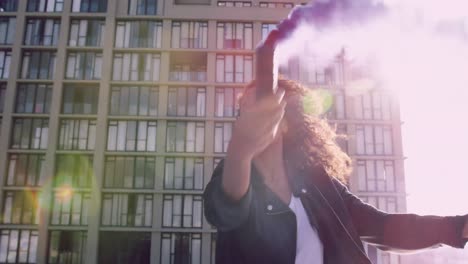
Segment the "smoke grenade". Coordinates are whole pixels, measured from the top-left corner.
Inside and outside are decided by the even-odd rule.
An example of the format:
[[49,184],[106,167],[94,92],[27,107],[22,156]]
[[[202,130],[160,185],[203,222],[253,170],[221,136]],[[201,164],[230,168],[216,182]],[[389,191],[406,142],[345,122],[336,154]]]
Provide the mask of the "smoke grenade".
[[[280,53],[284,52],[291,53],[282,49],[288,49],[288,46],[281,46],[281,49],[278,48],[279,44],[290,38],[299,25],[306,24],[313,27],[317,30],[326,31],[330,27],[347,25],[345,26],[356,27],[361,23],[365,23],[374,18],[382,16],[386,13],[386,7],[381,3],[371,0],[330,0],[326,1],[322,0],[318,0],[311,4],[304,6],[296,6],[290,13],[286,19],[279,23],[276,29],[271,32],[264,41],[259,44],[256,49],[256,92],[257,100],[267,95],[276,93],[278,76],[279,62],[277,58]],[[337,50],[337,55],[341,51]]]

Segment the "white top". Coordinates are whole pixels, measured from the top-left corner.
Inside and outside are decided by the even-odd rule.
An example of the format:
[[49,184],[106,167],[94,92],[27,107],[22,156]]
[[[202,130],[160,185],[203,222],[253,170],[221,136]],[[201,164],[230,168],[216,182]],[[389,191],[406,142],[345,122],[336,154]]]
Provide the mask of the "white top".
[[309,220],[302,203],[300,198],[292,196],[291,201],[289,205],[290,209],[295,213],[296,217],[297,228],[296,247],[296,253],[295,264],[323,264],[323,245],[321,241],[315,228],[313,228]]

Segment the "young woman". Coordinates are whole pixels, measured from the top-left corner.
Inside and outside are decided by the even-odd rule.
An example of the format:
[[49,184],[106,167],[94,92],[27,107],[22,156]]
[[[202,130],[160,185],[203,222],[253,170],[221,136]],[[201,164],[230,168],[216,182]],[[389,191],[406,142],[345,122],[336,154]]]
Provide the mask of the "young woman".
[[204,194],[205,215],[208,221],[218,229],[216,263],[229,264],[263,263],[274,264],[344,264],[371,263],[366,255],[361,240],[384,250],[402,252],[434,247],[444,244],[463,249],[468,237],[468,216],[443,217],[408,214],[388,214],[365,203],[349,192],[344,183],[351,169],[351,160],[335,143],[336,134],[325,121],[313,113],[319,110],[309,91],[294,81],[280,80],[278,84],[279,89],[277,94],[255,101],[255,83],[249,84],[241,100],[241,113],[235,124],[226,157],[216,168]]

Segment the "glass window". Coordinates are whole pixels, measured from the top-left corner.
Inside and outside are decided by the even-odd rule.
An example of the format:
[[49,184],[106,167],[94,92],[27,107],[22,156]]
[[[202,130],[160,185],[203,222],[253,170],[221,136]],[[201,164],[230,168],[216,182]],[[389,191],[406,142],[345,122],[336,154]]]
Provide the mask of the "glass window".
[[73,0],[72,5],[72,12],[106,12],[107,10],[107,0]]
[[161,254],[160,259],[161,263],[182,263],[201,264],[201,251],[202,241],[201,234],[193,233],[161,233]]
[[204,152],[204,138],[205,126],[204,122],[187,122],[179,121],[181,122],[170,121],[167,124],[166,152]]
[[217,27],[217,49],[252,49],[252,45],[253,41],[252,39],[253,33],[253,27],[252,23],[228,22],[218,22]]
[[45,114],[50,112],[50,108],[52,95],[52,85],[46,84],[20,84],[17,89],[16,97],[15,110],[16,113],[32,113]]
[[379,120],[391,120],[391,107],[392,109],[391,100],[391,96],[387,93],[380,91],[376,90],[364,93],[355,97],[355,119],[361,119],[372,120],[370,119]]
[[62,12],[63,8],[64,0],[28,0],[27,7],[27,11],[30,12]]
[[252,81],[253,68],[252,55],[222,55],[218,54],[216,57],[216,82],[237,83],[244,83]]
[[68,189],[63,190],[57,190],[54,194],[52,210],[51,217],[51,225],[79,225],[83,226],[88,224],[88,220],[90,197],[91,197],[89,193],[75,192]]
[[222,159],[223,158],[214,158],[213,161],[213,170],[217,167],[219,163]]
[[160,72],[160,54],[156,53],[115,53],[113,60],[113,80],[120,81],[158,81]]
[[38,224],[39,220],[39,210],[38,197],[39,193],[36,191],[27,190],[29,191],[4,191],[3,210],[2,223],[5,224],[30,224],[28,225]]
[[104,226],[118,226],[141,227],[152,227],[153,194],[138,194],[134,193],[130,194],[116,193],[104,193],[102,203],[102,213],[101,224]]
[[358,160],[357,165],[357,171],[359,182],[359,191],[378,192],[395,192],[395,183],[394,166],[393,161],[375,160]]
[[227,150],[229,142],[231,138],[233,123],[231,122],[215,122],[214,145],[214,152],[217,153],[225,153]]
[[262,26],[262,39],[265,39],[269,33],[270,32],[271,32],[274,28],[275,30],[277,25],[272,23],[263,23]]
[[32,19],[27,19],[26,24],[26,31],[24,39],[24,44],[27,45],[53,46],[57,45],[60,32],[60,19],[43,19],[36,18]]
[[205,116],[206,93],[206,89],[204,88],[191,87],[187,88],[183,87],[169,87],[168,98],[167,105],[168,103],[167,114],[169,116]]
[[224,88],[216,88],[215,97],[215,116],[220,117],[233,117],[238,116],[239,112],[239,99],[244,89],[242,88],[231,88],[228,87]]
[[189,82],[187,81],[200,82],[205,82],[207,77],[206,69],[206,65],[201,65],[179,64],[175,63],[170,65],[171,69],[170,68],[169,79],[171,81],[184,81]]
[[162,21],[118,21],[116,26],[115,47],[118,48],[161,48],[162,34]]
[[93,164],[93,155],[62,154],[61,154],[57,155],[56,166],[56,170],[54,180],[54,187],[59,187],[87,188],[91,187],[91,180],[94,179]]
[[[0,44],[3,45],[9,45],[13,44],[15,34],[16,22],[16,18],[14,17],[0,17]],[[1,6],[0,9],[1,11]]]
[[202,228],[202,211],[203,203],[201,195],[164,195],[163,200],[163,227],[193,228]]
[[203,158],[166,158],[165,163],[164,189],[174,189],[197,190],[203,190],[203,185],[204,169]]
[[73,19],[70,24],[69,43],[68,45],[74,47],[84,47],[88,46],[93,47],[102,47],[104,38],[103,39],[103,34],[105,26],[105,20],[87,19]]
[[[97,263],[127,263],[150,264],[151,246],[151,232],[123,232],[109,231],[107,232],[100,232],[99,239],[99,258]],[[162,262],[166,264],[171,262]]]
[[396,197],[386,196],[360,196],[361,199],[365,202],[379,209],[389,213],[397,213],[398,209]]
[[95,145],[96,141],[96,120],[80,119],[61,119],[60,122],[60,129],[58,149],[63,150],[94,150]]
[[12,230],[4,229],[0,231],[0,263],[26,263],[31,264],[36,263],[37,252],[38,238],[38,231],[34,230]]
[[[330,99],[332,100],[330,108],[327,113],[326,115],[327,119],[344,119],[345,117],[345,100],[344,91],[342,90],[333,90],[332,94]],[[326,104],[325,101],[324,104]]]
[[364,155],[392,155],[393,153],[392,130],[391,126],[385,126],[357,125],[356,128],[356,150],[357,154]]
[[157,0],[129,0],[128,13],[130,15],[156,15],[157,11]]
[[338,137],[336,138],[336,142],[341,149],[343,151],[347,153],[348,153],[348,136],[347,125],[345,124],[335,124],[336,129],[336,133]]
[[110,109],[110,115],[131,116],[157,116],[158,112],[158,103],[159,91],[157,87],[137,86],[133,86],[129,87],[125,86],[115,86],[111,88]]
[[41,186],[44,182],[45,178],[44,169],[44,165],[45,155],[41,154],[10,154],[8,160],[8,166],[6,184],[8,186]]
[[0,83],[0,113],[3,113],[4,109],[5,100],[6,94],[6,83]]
[[154,182],[156,174],[156,158],[154,157],[117,156],[107,156],[105,163],[104,188],[123,188],[146,189],[154,189]]
[[203,49],[207,49],[208,33],[208,22],[200,21],[172,21],[172,29],[171,48],[182,48]]
[[[21,75],[19,76],[23,79],[53,79],[54,77],[56,55],[56,51],[25,51],[23,53]],[[0,60],[1,63],[1,57]]]
[[114,121],[109,121],[108,126],[108,133],[107,150],[112,151],[156,151],[156,135],[157,121]]
[[48,141],[48,119],[40,118],[14,118],[13,121],[13,127],[11,143],[11,148],[16,149],[46,149]]
[[0,79],[8,79],[9,77],[10,70],[11,56],[11,51],[7,50],[0,50]]
[[220,7],[250,7],[252,6],[252,2],[244,1],[218,1],[217,4]]
[[98,101],[99,93],[99,86],[72,85],[68,85],[64,87],[63,94],[62,113],[67,114],[97,114]]
[[102,53],[94,52],[69,52],[67,59],[67,68],[65,76],[67,79],[88,80],[98,80],[101,78],[102,58]]
[[18,4],[18,0],[0,0],[0,12],[16,12],[17,10]]
[[49,236],[49,244],[48,263],[51,264],[60,263],[81,264],[85,264],[86,260],[87,232],[85,231],[60,231],[50,231]]

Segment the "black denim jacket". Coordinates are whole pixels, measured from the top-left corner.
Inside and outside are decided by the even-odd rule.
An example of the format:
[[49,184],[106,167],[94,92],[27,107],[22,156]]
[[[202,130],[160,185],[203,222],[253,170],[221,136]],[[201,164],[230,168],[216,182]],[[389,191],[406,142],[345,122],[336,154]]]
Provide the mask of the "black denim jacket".
[[[312,225],[316,227],[324,247],[324,264],[367,264],[371,263],[365,253],[361,240],[374,245],[380,249],[401,252],[435,247],[445,244],[462,249],[466,241],[461,236],[466,216],[441,217],[435,216],[420,216],[412,214],[387,214],[365,203],[349,192],[346,186],[322,172],[315,175],[297,175],[291,182],[293,195],[300,198]],[[219,230],[216,251],[216,263],[225,264],[248,264],[252,263],[287,264],[295,262],[296,246],[296,225],[295,214],[263,182],[257,171],[253,167],[248,191],[240,201],[233,202],[224,193],[221,186],[223,162],[220,162],[204,192],[204,206],[206,219]]]

